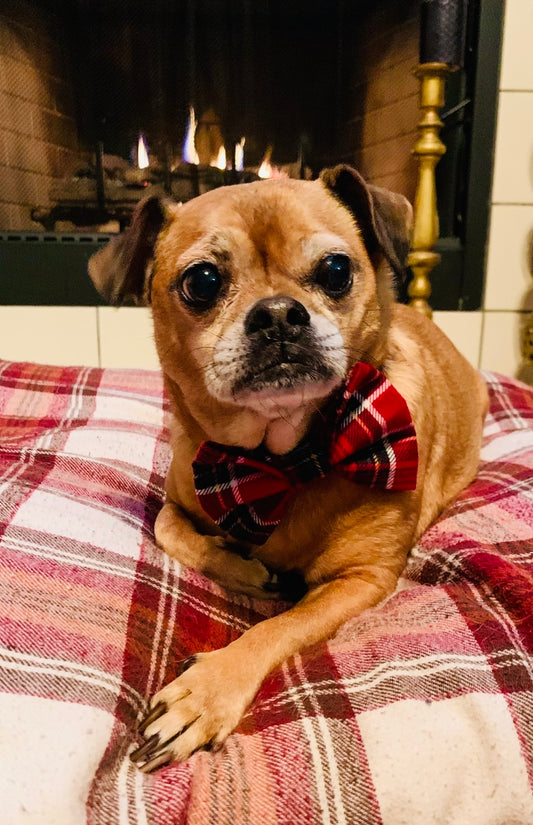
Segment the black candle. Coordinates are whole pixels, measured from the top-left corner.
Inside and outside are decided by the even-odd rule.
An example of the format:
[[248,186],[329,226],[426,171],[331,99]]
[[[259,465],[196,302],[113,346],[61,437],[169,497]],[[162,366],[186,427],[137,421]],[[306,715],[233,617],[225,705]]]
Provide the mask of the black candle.
[[421,0],[420,56],[420,63],[444,63],[453,68],[462,67],[465,42],[465,32],[467,0]]

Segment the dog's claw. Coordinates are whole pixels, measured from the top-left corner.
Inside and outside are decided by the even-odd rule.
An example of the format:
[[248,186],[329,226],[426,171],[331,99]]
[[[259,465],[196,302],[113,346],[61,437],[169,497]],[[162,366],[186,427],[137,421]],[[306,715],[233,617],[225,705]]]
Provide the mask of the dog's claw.
[[168,765],[172,762],[172,755],[169,751],[165,751],[159,755],[137,766],[141,772],[146,773],[150,773],[161,767]]
[[177,675],[180,676],[187,670],[195,663],[197,659],[197,655],[193,655],[180,662]]
[[131,753],[130,756],[131,761],[135,763],[142,762],[145,764],[149,762],[151,758],[155,755],[160,743],[160,739],[159,734],[154,734],[142,745]]
[[142,736],[151,723],[158,719],[167,712],[167,705],[163,702],[159,702],[148,714],[141,722],[138,727],[138,731]]

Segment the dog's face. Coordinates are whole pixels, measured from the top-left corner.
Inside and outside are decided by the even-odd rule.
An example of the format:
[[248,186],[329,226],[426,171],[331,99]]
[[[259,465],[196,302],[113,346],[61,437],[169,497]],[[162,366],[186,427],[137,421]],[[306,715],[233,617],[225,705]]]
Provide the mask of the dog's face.
[[[176,210],[157,246],[151,293],[158,348],[166,374],[182,385],[184,365],[193,375],[199,391],[213,402],[234,407],[233,425],[240,412],[251,411],[265,419],[291,421],[294,433],[324,399],[342,381],[351,360],[368,349],[379,328],[374,274],[362,241],[348,213],[319,187],[307,184],[288,186],[276,182],[241,186],[232,191],[219,189]],[[220,419],[220,411],[211,403],[215,418]]]
[[[407,244],[407,220],[400,221],[402,239],[391,237],[388,256],[376,235],[376,211],[378,200],[352,170],[337,173],[335,184],[344,175],[344,189],[354,188],[364,214],[361,222],[332,195],[340,193],[326,182],[270,181],[217,189],[182,206],[150,204],[132,226],[128,248],[105,250],[93,260],[90,274],[103,292],[144,297],[152,306],[157,349],[165,376],[175,386],[186,415],[194,418],[209,439],[253,448],[264,440],[273,452],[287,452],[301,439],[314,412],[344,377],[356,359],[379,360],[391,302],[389,279],[380,263]],[[408,208],[398,200],[407,217]]]

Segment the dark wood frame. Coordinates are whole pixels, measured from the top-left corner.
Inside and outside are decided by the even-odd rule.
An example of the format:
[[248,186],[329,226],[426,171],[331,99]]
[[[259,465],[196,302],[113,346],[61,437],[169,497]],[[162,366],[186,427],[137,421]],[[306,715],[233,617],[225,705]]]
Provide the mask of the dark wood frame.
[[[469,0],[471,9],[465,70],[449,78],[446,105],[442,115],[445,125],[440,137],[448,147],[448,157],[444,156],[437,168],[438,207],[441,218],[441,236],[436,246],[443,259],[431,274],[432,288],[431,306],[438,310],[478,310],[482,305],[491,202],[491,194],[504,11],[504,4],[486,0]],[[447,129],[447,111],[458,114],[455,128]]]

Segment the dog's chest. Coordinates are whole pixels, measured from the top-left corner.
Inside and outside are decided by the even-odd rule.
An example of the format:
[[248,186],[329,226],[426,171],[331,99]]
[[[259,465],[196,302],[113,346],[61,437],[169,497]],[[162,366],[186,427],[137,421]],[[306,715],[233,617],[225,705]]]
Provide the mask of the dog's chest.
[[280,523],[265,543],[251,548],[251,555],[273,569],[285,570],[294,569],[304,571],[310,567],[320,555],[331,549],[335,542],[335,535],[344,516],[353,512],[357,505],[360,487],[332,472],[328,477],[311,482],[296,492],[293,499],[289,503]]

